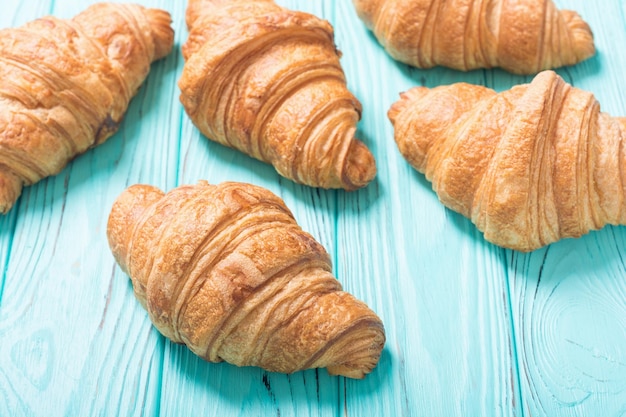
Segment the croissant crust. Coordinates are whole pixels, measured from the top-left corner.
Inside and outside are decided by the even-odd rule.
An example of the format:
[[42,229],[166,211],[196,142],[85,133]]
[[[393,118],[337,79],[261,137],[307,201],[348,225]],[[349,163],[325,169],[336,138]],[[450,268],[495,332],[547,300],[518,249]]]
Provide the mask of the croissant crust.
[[188,2],[187,17],[189,36],[183,48],[185,63],[179,84],[182,104],[193,122],[205,136],[224,145],[237,149],[257,159],[272,164],[279,174],[296,182],[316,187],[354,189],[365,186],[377,174],[374,157],[366,146],[354,137],[361,112],[361,104],[347,88],[345,76],[334,41],[333,28],[328,22],[306,13],[285,9],[268,0],[249,1],[235,0],[224,1],[192,0]]
[[225,361],[240,366],[258,366],[270,371],[289,373],[308,368],[327,368],[330,373],[359,379],[370,372],[378,362],[385,338],[382,322],[365,304],[342,290],[340,283],[332,275],[329,255],[321,245],[299,227],[283,201],[267,190],[247,184],[231,183],[211,185],[203,181],[195,185],[181,186],[165,194],[156,187],[135,184],[122,193],[112,208],[107,230],[110,247],[121,268],[130,275],[136,297],[145,308],[156,328],[172,341],[185,344],[199,356],[213,362]]
[[28,23],[18,28],[0,30],[0,212],[7,213],[21,194],[23,185],[30,185],[45,177],[59,173],[75,156],[103,142],[116,131],[131,99],[149,72],[151,62],[168,54],[173,44],[173,31],[170,26],[171,18],[167,11],[128,4],[99,3],[91,6],[72,19],[66,20],[48,16]]
[[595,50],[592,31],[589,26],[575,11],[559,10],[551,0],[352,0],[359,16],[393,58],[419,68],[429,68],[438,65],[464,71],[480,68],[500,67],[513,73],[524,74],[535,74],[543,70],[575,64],[594,55]]
[[600,105],[591,93],[573,87],[552,71],[544,71],[527,84],[499,93],[485,87],[461,83],[433,88],[416,87],[402,94],[401,99],[392,105],[388,114],[394,126],[396,142],[402,155],[430,181],[443,204],[469,218],[483,232],[486,239],[500,246],[523,251],[530,251],[564,238],[577,237],[609,224],[626,225],[626,150],[624,144],[626,133],[626,118],[613,117],[600,111]]

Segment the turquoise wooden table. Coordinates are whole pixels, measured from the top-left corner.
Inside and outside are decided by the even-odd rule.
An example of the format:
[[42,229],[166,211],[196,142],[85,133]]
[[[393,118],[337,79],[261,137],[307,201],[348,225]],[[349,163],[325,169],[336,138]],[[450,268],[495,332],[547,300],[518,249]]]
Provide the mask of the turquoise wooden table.
[[[177,40],[172,54],[153,65],[148,79],[133,101],[120,130],[104,144],[77,158],[58,175],[26,189],[14,209],[0,219],[0,416],[250,416],[626,416],[626,227],[608,227],[578,239],[568,239],[528,254],[498,248],[486,242],[469,220],[441,206],[429,183],[399,155],[386,113],[400,92],[416,85],[434,86],[464,81],[503,90],[532,79],[495,70],[464,73],[446,69],[416,70],[391,60],[356,16],[349,0],[281,0],[278,4],[314,13],[333,23],[349,86],[364,106],[358,133],[377,157],[378,179],[358,192],[326,191],[300,186],[278,176],[272,168],[203,138],[181,109],[177,84],[183,64],[180,48],[186,37],[183,0],[142,0],[142,4],[171,11]],[[105,233],[107,218],[114,199],[131,183],[148,183],[167,189],[201,179],[215,183],[230,180],[249,182],[269,188],[284,199],[303,228],[313,234],[332,254],[334,271],[343,286],[377,312],[386,326],[387,341],[378,367],[362,381],[330,376],[322,369],[286,375],[205,362],[183,347],[169,342],[154,329],[133,294],[129,279],[117,266],[109,250]],[[598,54],[587,62],[557,71],[571,84],[594,93],[606,113],[626,116],[625,80],[626,60],[626,3],[622,0],[557,0],[558,7],[578,10],[593,28]],[[16,26],[47,13],[69,18],[90,4],[91,0],[3,0],[0,21],[2,27]]]

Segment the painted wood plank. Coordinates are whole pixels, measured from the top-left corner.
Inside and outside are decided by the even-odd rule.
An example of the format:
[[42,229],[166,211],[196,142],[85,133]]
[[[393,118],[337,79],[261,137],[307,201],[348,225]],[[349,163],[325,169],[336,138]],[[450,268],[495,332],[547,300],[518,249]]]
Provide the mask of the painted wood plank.
[[[58,175],[26,189],[16,211],[17,221],[0,309],[1,324],[0,367],[3,378],[2,390],[7,398],[0,406],[0,415],[117,415],[121,414],[156,415],[162,362],[163,342],[154,332],[144,312],[133,299],[128,278],[115,269],[105,236],[107,216],[113,200],[127,185],[141,180],[158,184],[167,181],[174,183],[180,115],[175,93],[177,55],[155,64],[148,80],[133,101],[119,132],[106,143],[80,156]],[[75,2],[55,1],[50,12],[61,17],[70,17],[80,11]],[[162,110],[173,118],[161,117]],[[170,2],[161,2],[161,6],[170,6]]]
[[[0,340],[17,340],[15,344],[0,343],[0,358],[3,358],[3,363],[0,367],[0,415],[9,415],[13,413],[20,415],[26,415],[30,409],[25,390],[37,385],[45,385],[50,379],[48,359],[49,347],[49,335],[41,333],[33,335],[23,331],[18,339],[15,333],[11,331],[11,327],[18,327],[25,310],[25,302],[14,303],[9,299],[14,295],[11,288],[19,288],[17,296],[23,295],[28,280],[15,278],[10,265],[10,261],[19,260],[19,256],[15,254],[14,249],[20,246],[21,242],[15,238],[17,210],[0,219],[0,260],[2,267],[0,282]],[[14,1],[6,6],[5,13],[0,14],[0,21],[1,27],[18,26],[43,14],[47,14],[51,6],[51,1],[38,1],[32,3],[31,8]],[[45,357],[27,367],[20,363],[21,356],[37,350],[40,355]],[[30,255],[36,255],[36,250]],[[29,393],[37,391],[31,389]]]
[[626,406],[625,350],[626,314],[626,265],[624,261],[624,238],[611,230],[606,234],[600,233],[585,239],[559,243],[529,255],[511,254],[514,314],[521,372],[524,376],[522,394],[528,415],[584,415],[597,414],[600,409],[603,415],[621,416]]
[[[365,383],[375,395],[345,399],[346,407],[354,415],[519,415],[517,378],[509,322],[506,281],[501,267],[502,251],[482,244],[473,228],[465,220],[445,209],[437,200],[429,184],[402,159],[395,145],[392,127],[385,114],[400,92],[419,84],[431,86],[465,80],[482,83],[483,71],[462,74],[454,70],[421,71],[392,61],[350,11],[349,4],[341,3],[340,16],[351,16],[351,23],[339,31],[339,40],[350,45],[344,52],[347,72],[358,97],[365,103],[361,132],[375,152],[380,168],[377,183],[358,193],[342,196],[339,212],[340,231],[338,246],[343,262],[341,276],[381,312],[389,338],[385,355],[377,371]],[[363,382],[346,381],[347,386],[358,392]]]
[[[95,358],[87,363],[80,378],[80,388],[68,402],[68,408],[81,404],[76,415],[88,414],[96,409],[104,415],[117,415],[131,413],[135,415],[158,415],[163,381],[161,377],[164,359],[166,341],[152,326],[145,312],[135,300],[128,277],[117,267],[111,255],[103,258],[106,262],[106,270],[111,272],[106,282],[106,303],[103,307],[99,331],[94,337],[92,343]],[[111,151],[94,149],[93,153],[103,169],[101,189],[108,192],[103,193],[101,206],[104,210],[100,235],[105,239],[106,221],[109,210],[115,198],[129,185],[136,183],[148,183],[168,190],[176,185],[182,116],[176,83],[180,74],[179,36],[182,31],[183,11],[181,5],[168,1],[146,1],[138,3],[167,10],[172,14],[176,37],[174,49],[166,59],[153,64],[150,75],[129,109],[125,123],[116,136],[117,141],[110,141],[102,146],[112,146]],[[69,1],[63,4],[63,9],[72,8],[73,2]],[[102,250],[108,246],[103,241]],[[114,366],[110,364],[112,358]]]
[[[154,65],[148,81],[136,97],[119,132],[105,144],[76,159],[61,174],[26,189],[14,211],[0,220],[0,415],[185,415],[199,412],[216,416],[277,414],[282,416],[363,415],[530,415],[622,415],[626,409],[625,353],[626,233],[623,227],[610,227],[580,239],[561,242],[531,254],[512,253],[487,244],[468,220],[442,207],[425,178],[412,170],[397,152],[386,111],[400,92],[418,84],[430,87],[464,80],[502,90],[529,79],[494,70],[465,73],[441,68],[424,71],[393,62],[359,22],[348,0],[282,0],[280,4],[320,15],[333,23],[350,88],[364,105],[358,134],[375,153],[380,173],[372,186],[354,193],[310,189],[280,178],[271,167],[204,139],[181,111],[176,83],[183,65],[179,50],[185,38],[184,2],[145,0],[141,4],[168,9],[174,16],[177,46],[170,57]],[[166,189],[201,179],[217,182],[235,180],[263,185],[283,197],[304,229],[309,231],[332,253],[336,275],[345,288],[367,302],[386,322],[388,341],[378,368],[362,382],[327,376],[326,371],[307,371],[291,375],[271,374],[258,369],[206,363],[181,346],[171,344],[157,333],[133,297],[130,283],[111,258],[104,233],[107,215],[114,198],[128,185],[141,181]],[[569,81],[596,94],[605,111],[626,115],[621,73],[626,63],[626,54],[617,47],[626,41],[626,4],[612,0],[602,7],[581,0],[559,0],[557,4],[579,10],[593,26],[600,55],[574,67],[558,70]],[[77,2],[66,0],[23,2],[10,0],[0,18],[4,28],[50,12],[67,18],[77,12]],[[80,1],[81,7],[96,1]]]

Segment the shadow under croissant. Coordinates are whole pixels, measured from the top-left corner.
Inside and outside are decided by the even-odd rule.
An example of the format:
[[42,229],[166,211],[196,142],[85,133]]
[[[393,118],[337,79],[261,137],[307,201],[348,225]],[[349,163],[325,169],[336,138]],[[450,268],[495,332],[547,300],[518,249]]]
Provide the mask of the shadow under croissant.
[[[572,253],[591,253],[593,247],[600,247],[596,240],[609,240],[615,242],[607,243],[606,247],[615,247],[616,251],[611,253],[603,252],[602,257],[604,263],[622,262],[622,256],[619,252],[620,244],[616,241],[620,240],[616,233],[626,235],[626,228],[620,226],[608,225],[598,230],[593,230],[582,236],[565,238],[529,252],[523,252],[498,246],[484,239],[483,233],[468,219],[462,215],[442,205],[450,224],[473,241],[474,244],[481,245],[502,261],[502,268],[511,268],[514,263],[512,258],[517,258],[520,263],[525,264],[539,262],[542,266],[550,252],[550,257],[562,258]],[[576,268],[577,274],[594,274],[599,268],[588,262],[580,265]],[[424,178],[424,183],[429,184]]]
[[[327,215],[335,215],[339,206],[344,210],[354,213],[363,213],[382,197],[382,188],[378,174],[367,186],[351,191],[339,189],[326,189],[297,183],[278,174],[272,165],[258,160],[237,150],[221,144],[206,137],[193,126],[194,132],[192,140],[196,142],[191,146],[200,146],[207,159],[211,159],[219,164],[213,170],[211,165],[203,173],[203,177],[214,183],[225,181],[242,181],[266,187],[287,200],[294,199]],[[228,171],[223,171],[220,167],[227,167]],[[231,172],[229,167],[237,168]],[[194,152],[191,148],[188,152]]]
[[[282,178],[271,165],[258,160],[235,149],[223,145],[204,136],[190,121],[186,120],[193,132],[190,139],[190,143],[186,153],[192,154],[198,149],[202,157],[198,159],[203,167],[188,167],[187,171],[197,171],[201,169],[202,177],[213,183],[224,181],[256,182],[277,193],[277,184]],[[188,182],[195,182],[197,178],[193,177]],[[183,172],[184,176],[188,177],[189,173]],[[251,180],[258,179],[258,181]]]
[[[577,238],[565,238],[530,252],[521,252],[501,247],[487,241],[482,233],[469,219],[440,203],[436,193],[432,188],[432,183],[428,181],[424,175],[411,168],[408,173],[413,177],[411,182],[428,191],[437,202],[438,209],[444,211],[448,223],[452,225],[461,233],[476,244],[481,245],[502,260],[502,267],[507,268],[511,263],[511,257],[543,258],[547,250],[559,252],[564,254],[574,252],[589,253],[588,247],[596,245],[596,239],[617,241],[608,247],[621,247],[618,241],[620,237],[615,235],[622,233],[626,234],[626,227],[611,225],[607,225],[598,230],[593,230],[588,233]],[[594,273],[594,267],[589,264],[583,264],[579,273]],[[609,257],[609,261],[613,260],[617,262],[621,260],[620,253],[609,254],[603,253],[603,257]]]
[[254,366],[239,367],[225,362],[215,363],[208,362],[194,354],[184,345],[174,343],[158,334],[163,344],[165,363],[170,363],[174,371],[179,372],[182,380],[197,387],[199,391],[212,390],[219,394],[220,400],[229,401],[238,406],[246,402],[251,402],[250,398],[261,399],[268,395],[274,405],[287,403],[309,408],[312,397],[316,398],[320,407],[336,406],[339,398],[344,397],[344,387],[348,396],[370,396],[384,386],[391,377],[395,366],[387,345],[383,348],[378,365],[362,380],[330,375],[325,369],[308,369],[289,374],[270,372]]
[[339,189],[328,189],[316,188],[294,183],[294,182],[281,178],[278,179],[283,196],[287,201],[291,198],[295,199],[309,207],[315,209],[317,214],[322,213],[328,216],[334,216],[346,212],[352,214],[363,215],[372,209],[376,202],[382,198],[382,184],[377,176],[365,187],[352,191],[347,191]]

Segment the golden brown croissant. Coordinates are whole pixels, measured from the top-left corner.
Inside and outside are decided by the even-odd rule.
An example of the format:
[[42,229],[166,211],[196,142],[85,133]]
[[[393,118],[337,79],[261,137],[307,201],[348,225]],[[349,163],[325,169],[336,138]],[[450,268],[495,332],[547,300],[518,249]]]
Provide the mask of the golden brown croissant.
[[328,22],[306,13],[288,10],[275,4],[273,0],[190,0],[186,17],[190,35],[182,50],[186,61],[180,81],[181,102],[193,122],[205,136],[224,145],[237,149],[255,158],[273,165],[279,174],[296,182],[316,187],[354,189],[365,186],[376,174],[375,160],[367,147],[354,137],[362,106],[348,89],[334,41],[333,29]]
[[174,342],[186,344],[195,354],[212,362],[224,361],[240,366],[258,366],[270,371],[289,373],[308,368],[327,368],[330,373],[360,379],[377,365],[385,339],[382,321],[363,303],[344,291],[331,272],[330,258],[323,247],[299,227],[282,200],[266,189],[242,183],[226,183],[211,185],[203,181],[195,185],[181,186],[165,194],[154,186],[133,185],[119,196],[111,211],[107,231],[110,247],[119,265],[131,278],[136,296],[159,331]]
[[574,64],[593,56],[595,52],[592,33],[587,23],[574,11],[558,10],[552,0],[353,0],[357,13],[393,58],[419,68],[429,68],[439,65],[465,71],[480,68],[500,67],[513,73],[524,74],[534,74],[543,70]]
[[21,193],[23,185],[30,185],[45,177],[59,173],[74,157],[103,142],[117,130],[130,101],[148,74],[151,62],[168,54],[173,44],[173,32],[169,13],[156,9],[147,9],[142,6],[100,3],[90,7],[69,21],[49,16],[27,23],[23,27],[0,30],[0,212],[5,213],[11,208]]
[[483,232],[486,239],[498,245],[522,251],[531,251],[563,238],[579,236],[608,224],[626,224],[626,118],[615,118],[603,113],[593,95],[568,84],[553,71],[544,71],[536,76],[530,84],[520,85],[499,94],[488,88],[462,83],[432,88],[416,87],[403,94],[387,113],[394,126],[396,142],[402,155],[431,182],[443,204],[469,218]]

